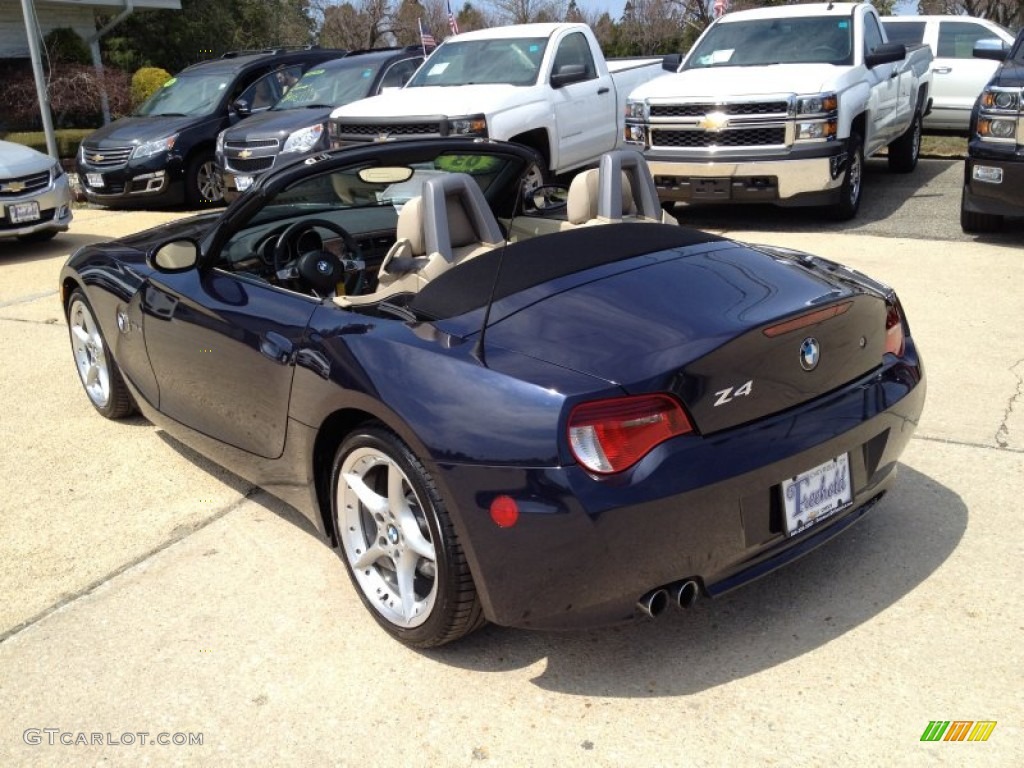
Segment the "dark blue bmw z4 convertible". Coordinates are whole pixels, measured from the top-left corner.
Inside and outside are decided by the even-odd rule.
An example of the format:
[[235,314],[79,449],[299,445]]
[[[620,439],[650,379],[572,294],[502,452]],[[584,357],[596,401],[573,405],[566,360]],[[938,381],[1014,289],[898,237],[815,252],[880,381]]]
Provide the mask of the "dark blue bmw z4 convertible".
[[385,143],[311,156],[266,175],[222,213],[203,215],[76,251],[59,277],[75,364],[91,404],[108,419],[139,412],[166,432],[298,508],[339,552],[367,609],[386,631],[410,646],[430,647],[456,640],[489,621],[515,627],[568,628],[615,622],[724,593],[801,555],[853,524],[885,494],[923,409],[924,371],[899,301],[892,289],[831,261],[779,248],[747,245],[680,226],[662,210],[642,156],[614,151],[565,186],[524,187],[536,155],[521,146],[478,140],[444,139]]

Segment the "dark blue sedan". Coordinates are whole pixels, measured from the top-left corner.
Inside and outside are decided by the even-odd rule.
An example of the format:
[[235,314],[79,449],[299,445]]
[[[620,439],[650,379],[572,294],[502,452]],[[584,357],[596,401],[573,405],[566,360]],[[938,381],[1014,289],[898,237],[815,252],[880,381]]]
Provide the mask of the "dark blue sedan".
[[838,264],[798,252],[743,244],[679,226],[661,211],[647,166],[635,152],[614,152],[564,186],[524,190],[523,177],[537,160],[531,150],[498,142],[447,139],[386,143],[313,156],[265,176],[227,209],[76,251],[59,277],[75,363],[92,406],[111,419],[138,411],[170,434],[300,509],[338,550],[366,607],[384,629],[409,646],[428,647],[456,640],[489,621],[516,627],[561,628],[610,623],[719,595],[798,557],[860,519],[887,491],[925,403],[925,373],[898,299],[891,289]]

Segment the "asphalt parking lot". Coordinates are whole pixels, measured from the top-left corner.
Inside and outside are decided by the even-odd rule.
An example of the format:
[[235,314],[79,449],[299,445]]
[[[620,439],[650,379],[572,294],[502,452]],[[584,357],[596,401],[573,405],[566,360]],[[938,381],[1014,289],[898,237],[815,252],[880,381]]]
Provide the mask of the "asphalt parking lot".
[[[288,506],[199,457],[141,419],[111,424],[93,413],[76,377],[55,285],[66,254],[79,245],[176,218],[177,214],[79,210],[71,233],[42,246],[0,242],[0,342],[6,364],[0,396],[3,461],[0,465],[0,766],[113,764],[486,766],[1017,765],[1024,750],[1024,550],[1019,527],[1024,495],[1024,251],[1018,242],[968,242],[836,232],[717,229],[737,238],[802,248],[846,263],[897,287],[929,374],[928,403],[893,492],[859,525],[801,561],[738,592],[649,622],[577,633],[539,633],[488,627],[456,646],[416,653],[390,640],[365,613],[336,557]],[[921,736],[931,720],[996,721],[988,742],[922,743]]]

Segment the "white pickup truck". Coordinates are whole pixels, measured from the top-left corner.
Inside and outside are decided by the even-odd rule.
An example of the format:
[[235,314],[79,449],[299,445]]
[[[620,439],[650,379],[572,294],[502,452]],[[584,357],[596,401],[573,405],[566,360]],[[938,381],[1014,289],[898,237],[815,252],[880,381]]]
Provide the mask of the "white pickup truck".
[[[375,141],[446,136],[476,136],[515,142],[536,149],[545,159],[548,172],[559,173],[596,163],[600,156],[622,144],[625,99],[633,88],[663,74],[660,58],[606,61],[589,26],[577,23],[542,23],[491,28],[448,37],[433,53],[404,87],[333,110],[328,127],[332,147]],[[547,173],[538,167],[536,183]]]
[[627,105],[626,140],[645,152],[662,202],[768,202],[780,205],[825,205],[835,219],[853,219],[861,202],[863,159],[888,147],[890,169],[900,172],[913,171],[918,159],[923,114],[928,113],[931,53],[928,47],[888,43],[875,9],[870,4],[832,3],[772,7],[728,14],[712,23],[684,59],[666,56],[665,68],[678,66],[678,72],[658,78],[632,91]]

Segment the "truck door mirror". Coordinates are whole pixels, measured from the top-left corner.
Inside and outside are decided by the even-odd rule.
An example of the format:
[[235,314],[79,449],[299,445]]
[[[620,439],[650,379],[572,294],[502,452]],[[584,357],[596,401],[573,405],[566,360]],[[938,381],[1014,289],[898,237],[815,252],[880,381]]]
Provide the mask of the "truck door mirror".
[[231,103],[231,107],[237,114],[243,117],[250,115],[251,111],[250,105],[248,101],[240,98]]
[[997,38],[987,38],[976,41],[972,51],[973,57],[998,61],[1002,61],[1006,59],[1008,51],[1008,46]]
[[865,65],[869,68],[873,68],[881,64],[890,63],[902,60],[906,57],[906,46],[902,43],[884,43],[879,45],[872,51],[865,56]]
[[682,62],[682,55],[678,53],[665,55],[662,62],[662,68],[667,71],[672,72],[677,72]]
[[550,81],[552,88],[560,88],[573,83],[582,81],[586,79],[586,67],[582,64],[566,64],[558,67],[551,76]]

